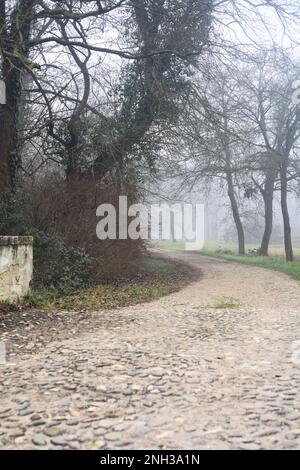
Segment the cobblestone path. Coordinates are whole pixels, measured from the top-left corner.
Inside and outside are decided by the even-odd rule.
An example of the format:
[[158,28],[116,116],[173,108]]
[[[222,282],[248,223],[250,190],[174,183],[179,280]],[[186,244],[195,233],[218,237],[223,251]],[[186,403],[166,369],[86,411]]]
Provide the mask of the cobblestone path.
[[[33,353],[22,351],[9,355],[7,363],[0,365],[0,448],[41,449],[223,449],[300,449],[300,341],[300,288],[300,284],[286,275],[236,263],[230,263],[192,253],[169,253],[168,256],[189,262],[202,270],[202,278],[176,293],[151,303],[91,314],[90,321],[102,315],[106,321],[102,326],[96,323],[94,331],[83,331],[71,339],[52,338],[43,350]],[[10,331],[3,337],[8,346],[14,339],[15,331]]]

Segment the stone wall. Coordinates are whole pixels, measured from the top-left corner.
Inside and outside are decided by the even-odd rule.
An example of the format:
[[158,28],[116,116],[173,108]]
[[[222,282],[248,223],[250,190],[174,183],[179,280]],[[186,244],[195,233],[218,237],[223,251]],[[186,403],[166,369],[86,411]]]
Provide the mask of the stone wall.
[[4,237],[0,236],[0,301],[14,301],[22,298],[28,293],[29,287],[33,272],[33,242],[31,237]]

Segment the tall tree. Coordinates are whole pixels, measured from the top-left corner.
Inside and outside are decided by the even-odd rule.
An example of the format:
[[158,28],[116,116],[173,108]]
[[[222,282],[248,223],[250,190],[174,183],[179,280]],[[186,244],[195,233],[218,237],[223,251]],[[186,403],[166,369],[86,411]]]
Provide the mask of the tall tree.
[[[175,94],[179,92],[193,59],[199,55],[207,42],[211,24],[213,0],[203,2],[174,0],[139,0],[128,2],[124,0],[55,2],[38,0],[18,0],[1,3],[0,35],[1,73],[6,84],[7,102],[2,108],[0,118],[0,136],[2,144],[0,157],[1,167],[0,192],[11,190],[20,161],[18,149],[18,125],[23,78],[28,73],[36,91],[31,100],[43,102],[48,117],[44,119],[44,127],[48,137],[60,147],[67,176],[70,177],[78,172],[79,158],[82,147],[83,126],[82,118],[91,106],[89,102],[92,86],[92,69],[100,69],[99,55],[109,56],[122,63],[127,72],[127,84],[120,82],[121,87],[125,86],[130,93],[124,94],[122,106],[113,127],[111,142],[98,141],[98,155],[94,163],[94,172],[101,175],[109,162],[118,162],[139,142],[155,120],[162,117],[163,101],[169,104],[176,101]],[[60,63],[69,62],[69,70],[65,68],[66,76],[70,76],[75,93],[72,109],[70,109],[71,100],[64,102],[65,112],[59,123],[55,116],[58,100],[64,101],[63,95],[68,87],[68,82],[64,82],[60,90],[50,90],[45,75],[50,68],[63,72],[62,66],[51,63],[54,52]],[[120,32],[121,41],[115,48],[106,46],[113,29]],[[99,115],[107,129],[107,116]],[[104,30],[104,45],[98,45],[102,40],[99,35]],[[123,23],[133,30],[130,35]],[[165,105],[164,112],[166,117],[167,110]],[[98,42],[93,35],[98,35]]]
[[223,67],[219,67],[214,69],[213,78],[207,86],[204,92],[199,92],[199,88],[196,83],[193,96],[187,108],[187,114],[189,118],[189,124],[183,128],[182,132],[188,136],[183,138],[189,155],[191,171],[187,181],[198,181],[205,178],[213,181],[218,179],[221,184],[225,182],[226,190],[229,200],[231,212],[235,226],[238,240],[238,250],[240,255],[245,255],[245,236],[241,213],[239,205],[238,194],[239,190],[238,179],[245,166],[242,141],[245,133],[245,128],[241,126],[236,94],[236,84],[230,72]]
[[[4,79],[6,87],[6,101],[5,105],[0,106],[0,192],[10,191],[14,184],[16,174],[19,164],[18,139],[18,130],[23,74],[34,66],[28,59],[29,53],[29,44],[33,13],[34,4],[34,0],[20,0],[10,12],[6,11],[6,2],[1,0],[0,7],[0,51],[2,58],[2,66],[1,74]],[[6,18],[9,13],[9,19]]]
[[[105,76],[105,62],[117,63],[126,69],[126,84],[118,83],[124,90],[123,104],[118,110],[118,116],[107,115],[98,109],[92,111],[102,123],[98,133],[98,152],[93,167],[94,172],[101,175],[112,161],[120,164],[126,154],[132,152],[151,127],[172,115],[173,109],[169,105],[176,102],[176,95],[182,94],[195,59],[201,55],[206,45],[210,45],[210,34],[214,25],[223,23],[224,28],[231,27],[230,17],[239,20],[234,22],[243,30],[251,12],[252,19],[257,18],[264,24],[263,12],[264,6],[275,10],[282,20],[296,15],[295,1],[287,0],[283,7],[278,0],[255,2],[244,0],[204,0],[106,0],[100,1],[84,0],[0,0],[0,38],[1,72],[7,88],[7,105],[1,109],[0,122],[1,151],[0,156],[1,173],[0,192],[11,190],[20,161],[18,123],[20,112],[20,100],[25,76],[30,75],[31,82],[29,104],[39,104],[38,114],[41,119],[34,121],[36,128],[32,133],[35,145],[38,138],[45,152],[45,139],[58,150],[58,154],[50,157],[63,164],[69,176],[78,172],[78,163],[85,152],[82,145],[85,125],[82,121],[85,114],[93,108],[96,91],[94,85],[101,74]],[[104,77],[99,87],[103,92]],[[31,137],[24,135],[27,143]],[[139,89],[135,95],[134,86]],[[99,139],[102,132],[105,139]]]
[[[288,206],[288,195],[289,185],[294,176],[290,170],[292,152],[299,138],[299,105],[293,104],[293,84],[297,78],[297,64],[282,50],[275,50],[258,60],[258,65],[251,75],[251,80],[245,79],[244,83],[250,92],[246,94],[246,100],[242,103],[250,123],[256,127],[257,134],[254,143],[257,148],[262,148],[253,155],[255,159],[256,173],[251,179],[262,194],[265,207],[265,228],[261,246],[261,255],[268,255],[268,249],[272,231],[273,215],[273,203],[275,187],[277,181],[280,188],[284,235],[284,242],[287,262],[294,259],[293,253],[290,220]],[[258,181],[262,171],[264,176],[263,181]]]

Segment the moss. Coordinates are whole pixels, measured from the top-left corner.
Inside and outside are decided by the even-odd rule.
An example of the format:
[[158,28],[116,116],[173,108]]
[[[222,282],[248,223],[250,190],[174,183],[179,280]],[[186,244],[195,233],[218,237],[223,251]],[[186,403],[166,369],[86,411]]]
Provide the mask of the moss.
[[218,309],[236,309],[240,307],[240,304],[238,300],[231,297],[224,297],[224,298],[217,302],[213,305],[213,308]]

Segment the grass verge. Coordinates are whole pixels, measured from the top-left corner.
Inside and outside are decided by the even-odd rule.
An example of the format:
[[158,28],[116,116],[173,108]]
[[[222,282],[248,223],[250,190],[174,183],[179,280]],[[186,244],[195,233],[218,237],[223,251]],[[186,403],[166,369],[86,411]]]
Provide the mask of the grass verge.
[[56,310],[66,310],[70,311],[83,310],[112,309],[112,308],[154,300],[177,290],[186,285],[197,276],[196,271],[188,265],[178,262],[156,258],[147,258],[135,275],[128,279],[116,280],[112,282],[98,285],[92,288],[79,290],[65,295],[60,294],[53,290],[34,290],[21,302],[17,304],[0,303],[0,316],[5,313],[31,309]]
[[201,253],[211,256],[222,258],[226,259],[230,261],[236,261],[240,263],[248,264],[252,266],[257,266],[263,268],[270,269],[274,271],[279,271],[288,274],[299,281],[300,279],[300,261],[296,260],[291,263],[287,263],[284,258],[280,256],[276,257],[254,256],[241,256],[228,254],[224,254],[213,252],[203,249]]
[[300,280],[300,261],[296,260],[293,262],[286,262],[284,256],[271,256],[267,257],[248,255],[244,256],[240,256],[235,254],[227,253],[225,249],[223,253],[220,249],[216,250],[208,248],[204,248],[201,253],[211,256],[217,257],[250,265],[264,268],[277,271],[283,272],[289,275],[298,280]]
[[[225,259],[272,270],[283,272],[300,281],[300,248],[296,246],[294,250],[296,258],[294,262],[286,262],[283,252],[283,248],[281,246],[273,245],[270,246],[270,256],[268,257],[256,256],[250,253],[258,249],[258,246],[253,244],[246,247],[249,252],[249,254],[245,256],[240,256],[235,253],[236,247],[233,243],[219,244],[215,242],[208,242],[200,252],[200,253],[211,256]],[[184,249],[183,243],[177,242],[161,242],[156,244],[158,248],[170,250],[180,250]]]

